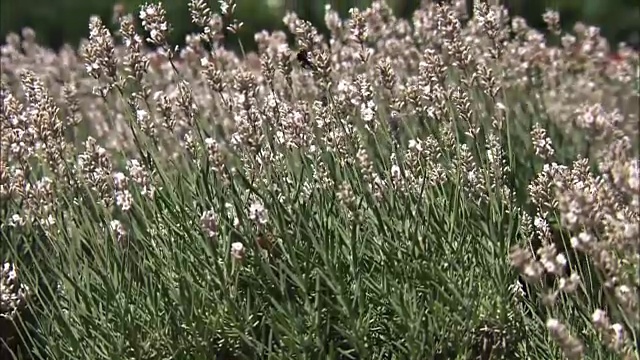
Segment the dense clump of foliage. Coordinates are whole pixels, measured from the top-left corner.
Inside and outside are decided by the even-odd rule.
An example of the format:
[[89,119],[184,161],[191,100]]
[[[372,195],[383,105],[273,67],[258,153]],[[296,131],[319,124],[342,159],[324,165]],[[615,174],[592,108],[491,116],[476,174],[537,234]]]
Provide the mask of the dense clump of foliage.
[[[2,50],[0,193],[1,260],[0,344],[3,358],[66,359],[338,359],[396,358],[401,359],[632,359],[638,356],[638,319],[640,182],[638,153],[638,54],[623,45],[615,62],[597,28],[579,24],[570,32],[561,31],[558,14],[549,10],[544,17],[551,39],[496,6],[479,5],[464,22],[464,6],[424,4],[408,20],[397,17],[382,0],[363,10],[352,9],[345,21],[329,5],[324,16],[329,37],[291,12],[283,19],[288,30],[255,34],[256,52],[230,52],[226,35],[242,30],[232,0],[223,1],[218,13],[201,0],[189,1],[190,17],[198,32],[188,37],[182,50],[171,45],[165,7],[160,3],[143,5],[135,15],[117,14],[118,31],[112,33],[98,17],[90,18],[90,36],[77,50],[67,47],[57,53],[37,44],[32,30],[23,38],[12,35]],[[137,33],[133,16],[138,17],[147,35]]]

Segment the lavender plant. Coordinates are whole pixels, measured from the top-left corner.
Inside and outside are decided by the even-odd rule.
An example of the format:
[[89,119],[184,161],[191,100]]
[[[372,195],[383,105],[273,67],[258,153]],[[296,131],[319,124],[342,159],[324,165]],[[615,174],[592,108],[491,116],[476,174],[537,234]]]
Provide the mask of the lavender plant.
[[96,17],[89,20],[90,37],[77,49],[66,47],[57,53],[38,45],[33,31],[10,35],[1,51],[2,89],[0,178],[2,257],[0,319],[2,356],[56,359],[292,359],[366,359],[370,358],[451,359],[638,359],[639,239],[640,190],[638,150],[639,54],[621,43],[617,48],[621,61],[609,61],[610,47],[595,28],[579,23],[571,34],[560,31],[558,14],[550,11],[543,16],[559,46],[499,6],[478,5],[469,21],[463,1],[441,6],[426,1],[409,20],[396,17],[384,1],[374,1],[369,9],[352,9],[347,20],[326,6],[327,37],[292,12],[283,19],[289,33],[264,31],[255,35],[258,52],[237,54],[225,49],[225,34],[242,31],[242,23],[234,17],[235,1],[222,0],[218,14],[203,0],[189,0],[190,16],[199,31],[187,37],[184,49],[167,42],[170,29],[162,3],[144,4],[135,15],[119,9],[113,29]]

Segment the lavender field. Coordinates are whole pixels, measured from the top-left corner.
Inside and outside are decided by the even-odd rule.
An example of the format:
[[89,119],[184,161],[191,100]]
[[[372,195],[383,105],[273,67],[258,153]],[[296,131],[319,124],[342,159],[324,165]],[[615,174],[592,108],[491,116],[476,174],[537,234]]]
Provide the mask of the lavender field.
[[40,46],[32,29],[10,35],[1,51],[0,268],[0,359],[640,359],[640,266],[639,53],[624,44],[608,44],[597,28],[578,22],[570,33],[561,30],[559,15],[550,9],[543,17],[549,28],[544,34],[499,7],[479,4],[467,20],[463,0],[450,5],[425,4],[408,20],[396,17],[383,0],[366,9],[353,9],[345,20],[327,6],[325,20],[331,36],[322,35],[312,24],[289,12],[283,20],[288,30],[256,33],[257,52],[232,52],[225,34],[241,31],[243,24],[234,17],[235,0],[221,0],[221,13],[213,12],[204,0],[189,0],[191,20],[198,29],[181,48],[167,42],[170,29],[162,3],[145,4],[134,14],[116,14],[114,24],[87,18],[91,36],[76,49],[68,46],[57,52]]

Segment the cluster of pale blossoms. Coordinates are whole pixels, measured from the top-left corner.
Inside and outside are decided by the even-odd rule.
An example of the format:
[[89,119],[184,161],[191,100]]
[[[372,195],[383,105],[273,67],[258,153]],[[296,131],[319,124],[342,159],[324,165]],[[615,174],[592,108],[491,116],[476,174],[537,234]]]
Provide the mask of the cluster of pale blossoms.
[[7,317],[11,318],[22,308],[26,305],[30,291],[28,286],[23,283],[21,283],[18,274],[18,270],[15,264],[5,262],[0,269],[0,317]]

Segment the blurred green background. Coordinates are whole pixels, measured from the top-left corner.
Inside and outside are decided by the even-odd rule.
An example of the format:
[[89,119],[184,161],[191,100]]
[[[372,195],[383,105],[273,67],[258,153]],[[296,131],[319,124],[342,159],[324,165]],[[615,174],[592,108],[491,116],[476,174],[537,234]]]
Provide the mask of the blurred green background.
[[[56,49],[65,43],[76,45],[80,39],[88,35],[87,25],[89,17],[94,14],[102,17],[106,24],[110,23],[115,2],[123,4],[127,12],[137,13],[144,0],[0,0],[0,35],[3,42],[8,32],[19,32],[22,27],[30,27],[35,30],[40,43]],[[640,40],[640,0],[503,0],[513,13],[525,17],[531,25],[542,28],[541,15],[546,7],[560,11],[564,27],[570,27],[578,20],[601,27],[603,34],[613,43],[624,41],[638,47]],[[372,0],[237,0],[237,17],[246,24],[240,35],[246,47],[251,48],[253,41],[253,34],[263,29],[283,28],[282,18],[287,10],[295,10],[301,18],[309,20],[323,30],[324,4],[329,3],[345,17],[351,7],[367,7]],[[186,34],[195,30],[190,23],[188,9],[188,0],[166,0],[164,4],[174,30],[171,41],[175,44],[180,44]],[[421,0],[388,0],[399,16],[410,16]],[[209,0],[213,9],[218,7],[218,0]]]

